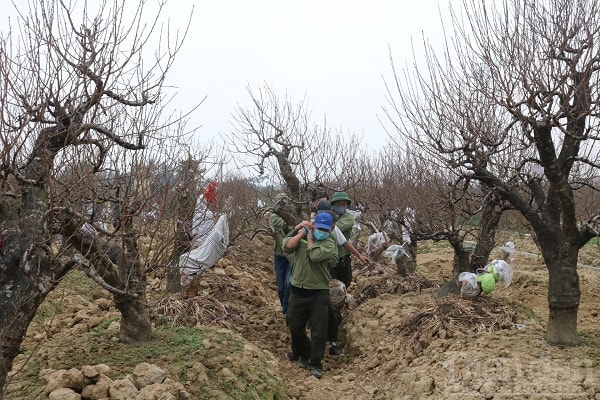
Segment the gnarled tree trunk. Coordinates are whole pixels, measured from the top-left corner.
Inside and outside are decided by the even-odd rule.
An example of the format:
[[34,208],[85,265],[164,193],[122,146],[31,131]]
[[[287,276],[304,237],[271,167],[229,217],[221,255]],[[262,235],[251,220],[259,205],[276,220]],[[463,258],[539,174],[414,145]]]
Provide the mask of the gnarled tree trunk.
[[64,235],[69,244],[78,251],[86,255],[92,268],[86,269],[88,275],[101,277],[104,282],[109,285],[108,290],[112,292],[116,307],[121,313],[120,341],[131,342],[150,339],[151,335],[151,325],[149,309],[145,299],[146,281],[144,272],[140,263],[140,258],[135,241],[134,233],[130,231],[130,216],[126,216],[123,225],[124,234],[121,245],[102,239],[90,234],[82,233],[80,229],[81,221],[73,218],[66,226]]
[[542,243],[543,254],[549,273],[548,301],[549,307],[549,315],[547,325],[546,340],[550,343],[569,345],[579,344],[579,338],[577,334],[577,317],[581,294],[579,278],[577,270],[578,255],[579,249],[567,243],[557,246],[551,246],[546,243]]
[[459,271],[459,273],[464,271],[475,272],[477,269],[486,265],[489,259],[491,252],[496,245],[495,238],[496,233],[503,210],[499,206],[499,201],[493,194],[489,193],[485,198],[481,215],[478,238],[476,245],[469,262],[469,268],[464,270]]

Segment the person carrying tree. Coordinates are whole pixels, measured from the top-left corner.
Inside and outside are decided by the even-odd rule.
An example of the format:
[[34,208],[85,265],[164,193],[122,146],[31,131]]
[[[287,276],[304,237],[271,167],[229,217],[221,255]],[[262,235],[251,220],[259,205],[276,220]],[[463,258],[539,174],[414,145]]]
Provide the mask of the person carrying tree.
[[[338,247],[331,234],[334,224],[332,215],[328,213],[322,213],[315,216],[314,222],[308,221],[301,221],[283,241],[283,248],[284,254],[292,254],[292,273],[290,284],[290,297],[288,307],[288,321],[292,342],[292,349],[294,353],[300,356],[299,366],[304,369],[308,368],[312,376],[320,379],[322,375],[322,359],[325,353],[328,325],[328,313],[330,305],[329,284],[331,277],[331,269],[337,265],[338,259]],[[310,339],[307,334],[307,327],[310,323]]]
[[[341,323],[342,317],[339,307],[335,307],[331,306],[329,310],[328,325],[328,331],[327,340],[330,344],[329,350],[329,354],[335,356],[340,356],[344,353],[342,349],[337,343],[337,339],[339,331],[339,324]],[[361,254],[346,237],[337,225],[337,216],[334,212],[334,228],[332,234],[338,245],[338,252],[345,250],[359,258],[363,263],[368,264],[369,261],[367,257]],[[321,199],[317,204],[315,214],[316,215],[322,212],[332,212],[332,205],[327,199]],[[337,272],[335,268],[332,272],[332,277],[335,277]],[[344,291],[348,286],[344,282],[340,280],[344,286]]]

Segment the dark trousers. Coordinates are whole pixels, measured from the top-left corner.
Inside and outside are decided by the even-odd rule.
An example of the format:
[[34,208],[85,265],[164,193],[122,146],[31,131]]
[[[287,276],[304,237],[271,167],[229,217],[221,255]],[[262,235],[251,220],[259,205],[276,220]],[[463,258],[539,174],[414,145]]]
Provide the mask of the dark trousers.
[[327,341],[332,342],[336,342],[337,340],[339,329],[339,325],[342,318],[341,311],[330,306],[328,310],[328,324],[327,337]]
[[[340,258],[336,267],[336,268],[331,269],[332,278],[337,279],[343,282],[348,289],[352,280],[351,255],[348,254]],[[330,307],[329,314],[329,322],[327,338],[328,342],[336,342],[339,330],[339,325],[342,318],[340,310],[336,310]]]
[[339,259],[337,266],[331,270],[331,274],[333,279],[337,279],[341,281],[345,284],[346,288],[349,288],[352,278],[351,259],[351,255],[347,254]]
[[[303,358],[309,360],[309,366],[322,367],[322,360],[324,356],[326,346],[328,326],[328,312],[330,305],[329,290],[312,290],[297,288],[292,285],[291,290],[287,317],[292,341],[292,349],[295,354]],[[310,339],[307,334],[307,324],[310,323]]]
[[273,260],[276,282],[277,291],[281,306],[283,315],[287,313],[290,291],[291,265],[286,257],[278,254],[274,254],[274,258]]

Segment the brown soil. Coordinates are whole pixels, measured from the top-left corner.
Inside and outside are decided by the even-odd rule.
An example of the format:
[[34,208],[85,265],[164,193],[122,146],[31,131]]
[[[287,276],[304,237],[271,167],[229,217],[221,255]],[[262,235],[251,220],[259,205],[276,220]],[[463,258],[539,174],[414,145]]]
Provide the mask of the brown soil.
[[[285,354],[290,350],[289,338],[275,289],[270,238],[258,238],[251,245],[231,246],[223,260],[202,275],[199,295],[190,302],[175,298],[158,300],[156,307],[158,314],[178,317],[179,325],[193,325],[200,322],[240,336],[254,351],[266,354],[269,360],[268,372],[282,385],[285,395],[236,397],[222,393],[211,398],[272,398],[342,400],[383,399],[600,399],[600,329],[598,313],[600,278],[600,252],[597,246],[587,246],[580,257],[584,266],[580,270],[582,296],[578,317],[578,328],[582,342],[580,346],[565,348],[550,345],[543,339],[548,315],[547,296],[547,271],[534,246],[525,238],[514,238],[518,252],[513,263],[514,277],[511,287],[498,289],[471,302],[454,296],[436,299],[431,296],[451,276],[452,250],[444,244],[427,243],[420,245],[416,275],[401,279],[389,261],[355,266],[354,282],[349,291],[355,300],[344,306],[341,339],[346,354],[337,358],[327,355],[324,360],[324,377],[318,380],[286,359]],[[245,349],[242,353],[230,351],[222,359],[241,369],[252,368]],[[62,364],[52,359],[51,352],[41,350],[45,355],[45,365]],[[182,382],[194,392],[194,379]],[[220,368],[218,364],[205,362],[206,369]]]

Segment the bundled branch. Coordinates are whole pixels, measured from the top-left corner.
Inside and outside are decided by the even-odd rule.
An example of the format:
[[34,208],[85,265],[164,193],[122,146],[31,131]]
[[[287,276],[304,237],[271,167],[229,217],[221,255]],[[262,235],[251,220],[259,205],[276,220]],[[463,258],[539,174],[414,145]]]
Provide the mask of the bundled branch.
[[481,332],[492,332],[512,327],[516,319],[516,313],[505,305],[491,301],[474,302],[458,298],[452,297],[439,302],[433,302],[426,308],[409,316],[390,329],[390,334],[403,334],[408,336],[405,344],[407,352],[418,355],[436,338],[451,337],[457,334],[470,335]]

